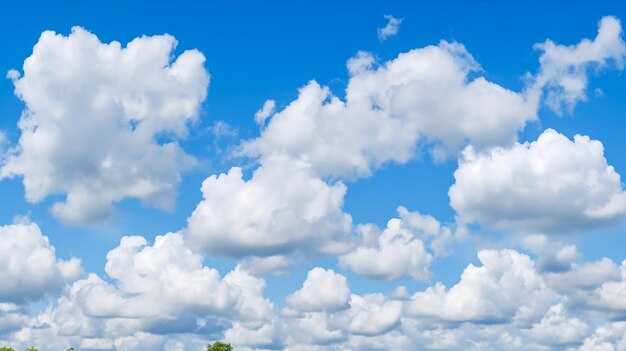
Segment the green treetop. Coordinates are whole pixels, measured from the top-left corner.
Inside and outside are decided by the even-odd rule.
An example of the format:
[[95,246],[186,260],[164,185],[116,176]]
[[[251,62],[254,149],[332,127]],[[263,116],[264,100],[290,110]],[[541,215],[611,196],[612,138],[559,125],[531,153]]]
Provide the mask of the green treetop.
[[217,342],[213,344],[209,344],[207,347],[207,351],[232,351],[233,349],[231,345],[227,343],[221,342]]

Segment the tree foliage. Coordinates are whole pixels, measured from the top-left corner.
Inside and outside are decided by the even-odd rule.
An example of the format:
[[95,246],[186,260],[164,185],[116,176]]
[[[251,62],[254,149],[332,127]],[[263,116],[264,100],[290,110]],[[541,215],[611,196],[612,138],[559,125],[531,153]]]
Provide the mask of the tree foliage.
[[221,342],[215,342],[217,343],[207,345],[207,351],[232,351],[233,349],[231,345],[227,343]]
[[14,348],[10,347],[2,346],[4,347],[0,347],[0,351],[15,351]]

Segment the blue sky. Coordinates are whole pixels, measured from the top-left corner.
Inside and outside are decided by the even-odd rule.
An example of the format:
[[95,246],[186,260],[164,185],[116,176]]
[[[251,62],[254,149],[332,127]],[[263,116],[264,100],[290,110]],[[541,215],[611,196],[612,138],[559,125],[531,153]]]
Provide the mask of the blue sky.
[[221,338],[244,350],[352,350],[475,349],[598,350],[605,345],[626,348],[625,266],[626,194],[621,176],[625,174],[626,91],[623,70],[626,52],[620,20],[626,19],[626,6],[618,1],[594,2],[305,1],[299,2],[79,2],[7,1],[0,22],[0,70],[8,76],[0,85],[0,251],[7,287],[0,289],[0,342],[20,347],[138,350],[191,350]]

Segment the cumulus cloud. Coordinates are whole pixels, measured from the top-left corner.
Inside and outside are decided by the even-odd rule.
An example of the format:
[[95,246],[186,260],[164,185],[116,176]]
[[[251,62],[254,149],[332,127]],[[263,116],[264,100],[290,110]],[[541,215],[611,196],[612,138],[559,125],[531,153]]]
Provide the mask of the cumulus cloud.
[[243,143],[242,152],[247,155],[267,157],[279,153],[310,163],[317,176],[351,177],[368,176],[375,169],[388,162],[405,163],[415,156],[418,142],[434,143],[437,157],[442,157],[456,151],[468,142],[480,147],[507,144],[515,140],[517,132],[528,122],[536,118],[534,105],[519,94],[492,83],[481,77],[470,79],[469,75],[478,71],[479,66],[462,44],[442,41],[439,45],[416,49],[399,55],[396,59],[378,64],[371,55],[361,52],[347,63],[350,76],[345,101],[334,96],[328,89],[313,81],[300,89],[298,98],[272,116],[259,137]]
[[560,232],[593,228],[615,221],[626,212],[626,197],[620,177],[605,159],[602,143],[586,136],[576,135],[573,141],[553,130],[549,129],[542,133],[536,141],[515,144],[507,148],[496,148],[484,153],[477,152],[471,147],[466,148],[455,172],[455,183],[449,190],[451,205],[459,215],[469,221],[475,221],[498,228],[513,229],[521,231],[537,231]]
[[408,308],[410,315],[446,321],[459,322],[469,321],[474,322],[494,322],[501,323],[516,319],[523,320],[532,317],[541,312],[552,296],[529,256],[511,250],[480,250],[478,256],[481,266],[468,265],[463,272],[459,282],[448,290],[440,283],[422,292],[414,293]]
[[384,15],[384,18],[388,21],[385,27],[377,29],[378,40],[382,42],[389,38],[397,35],[401,24],[403,20],[402,18],[398,19],[390,15]]
[[540,342],[544,345],[549,345],[553,346],[560,345],[568,345],[580,343],[587,336],[589,327],[585,322],[577,318],[571,318],[566,315],[564,306],[560,303],[551,307],[541,321],[533,325],[528,332],[531,338]]
[[271,256],[309,248],[315,252],[332,253],[343,250],[351,230],[351,217],[342,211],[343,202],[346,188],[342,183],[329,184],[313,175],[311,168],[306,162],[289,159],[283,155],[266,159],[262,165],[256,169],[250,179],[245,180],[241,168],[234,167],[228,173],[209,177],[202,184],[203,199],[189,218],[185,232],[192,247],[213,254],[240,256],[248,255]]
[[[379,234],[377,242],[370,246],[361,246],[339,258],[339,262],[342,267],[349,268],[355,272],[374,279],[395,280],[404,277],[410,277],[418,280],[427,281],[430,276],[429,266],[432,260],[432,255],[426,251],[423,241],[416,238],[408,229],[404,228],[400,219],[393,219],[388,222],[385,230]],[[376,229],[371,226],[363,226],[360,231],[372,231]],[[366,233],[366,237],[373,235]]]
[[626,260],[624,260],[620,267],[621,275],[621,279],[614,281],[606,281],[602,283],[602,285],[595,290],[596,299],[591,304],[600,308],[616,312],[622,317],[626,316]]
[[194,159],[182,150],[176,140],[186,137],[188,124],[197,121],[201,102],[206,98],[209,76],[204,67],[205,57],[197,50],[185,51],[172,61],[176,40],[170,35],[137,37],[124,47],[118,42],[102,43],[95,35],[75,26],[67,37],[50,31],[43,32],[31,55],[24,61],[23,76],[16,71],[10,73],[17,96],[27,105],[18,124],[21,134],[18,144],[12,148],[0,171],[0,178],[22,176],[27,200],[36,203],[50,195],[63,194],[67,198],[51,207],[53,214],[69,224],[83,224],[107,217],[113,210],[112,203],[128,198],[136,198],[148,205],[166,209],[173,208],[181,170],[193,165]]
[[[566,274],[550,272],[543,276],[534,267],[529,257],[512,250],[482,250],[478,255],[482,266],[468,265],[458,283],[448,290],[440,286],[418,292],[408,299],[402,291],[398,300],[379,293],[361,295],[351,294],[346,278],[330,270],[319,268],[311,270],[301,288],[287,297],[285,309],[279,314],[270,309],[262,295],[264,282],[236,269],[220,280],[233,295],[228,309],[221,309],[213,302],[220,299],[212,285],[202,290],[204,278],[198,273],[209,268],[189,263],[196,260],[192,251],[181,250],[180,234],[170,234],[158,238],[151,247],[139,238],[128,237],[109,256],[107,270],[114,278],[112,283],[103,282],[99,277],[92,275],[71,285],[55,306],[26,322],[14,305],[0,305],[0,313],[12,314],[16,319],[9,330],[12,345],[25,345],[34,341],[57,349],[74,345],[109,346],[131,350],[163,349],[168,350],[197,349],[207,342],[206,338],[227,340],[243,350],[283,349],[288,350],[367,350],[391,347],[395,350],[413,350],[416,343],[429,349],[479,350],[490,349],[523,350],[540,350],[569,347],[589,351],[592,344],[618,346],[621,336],[619,326],[610,322],[590,336],[588,325],[603,325],[606,314],[599,314],[600,320],[590,320],[584,305],[572,306],[568,289],[560,294],[550,291],[544,281],[549,276]],[[97,301],[111,312],[130,298],[138,298],[124,308],[128,313],[93,314],[84,305],[85,289],[109,283],[110,291]],[[182,273],[186,285],[180,285],[176,279],[171,279],[173,287],[163,292],[147,292],[156,276],[187,266],[198,275],[191,277]],[[204,302],[199,304],[184,297],[193,295],[203,290]],[[113,266],[123,267],[122,262],[128,262],[129,272],[116,272]],[[146,262],[157,261],[157,266],[146,267]],[[598,278],[598,286],[607,283]],[[592,294],[598,290],[587,288]]]
[[344,327],[340,325],[338,320],[330,320],[337,317],[326,312],[309,312],[297,317],[291,322],[287,322],[284,329],[284,333],[288,334],[287,344],[294,344],[321,345],[325,347],[330,347],[330,344],[337,343],[344,340],[347,335],[344,331]]
[[578,102],[587,100],[586,91],[588,83],[588,71],[594,68],[598,70],[613,65],[620,70],[623,70],[624,59],[626,59],[626,46],[623,39],[621,24],[618,18],[607,16],[601,19],[598,26],[598,34],[594,40],[584,39],[575,45],[568,46],[556,44],[551,39],[534,46],[542,52],[539,71],[535,78],[535,82],[531,89],[538,89],[545,88],[547,95],[545,99],[546,104],[557,113],[561,114],[564,106],[570,113]]
[[69,285],[56,302],[34,317],[12,336],[13,344],[24,344],[37,342],[57,349],[80,345],[87,348],[114,345],[116,349],[140,350],[163,349],[167,341],[176,341],[176,334],[199,335],[220,335],[235,323],[243,327],[252,329],[267,322],[273,316],[273,304],[263,296],[265,281],[250,275],[237,267],[223,277],[214,269],[204,266],[202,256],[194,253],[184,244],[183,237],[178,232],[155,237],[154,244],[149,245],[143,237],[123,237],[119,246],[108,253],[105,269],[109,279],[105,280],[93,273]]
[[170,233],[163,236],[157,236],[151,247],[143,237],[123,237],[119,246],[108,253],[105,269],[108,275],[117,284],[113,285],[92,274],[87,279],[74,284],[79,286],[76,296],[77,301],[87,316],[103,318],[128,318],[143,319],[144,323],[158,322],[176,317],[181,318],[181,325],[188,314],[198,317],[204,314],[236,314],[245,320],[263,318],[271,308],[271,304],[260,296],[265,285],[263,280],[252,276],[238,269],[233,270],[222,279],[217,271],[203,265],[201,256],[192,252],[184,243],[182,236],[178,233]]
[[450,242],[462,236],[462,232],[455,232],[454,228],[443,225],[434,217],[416,212],[412,212],[401,206],[397,210],[399,216],[388,221],[386,228],[382,231],[372,224],[360,225],[355,229],[360,236],[360,243],[351,251],[339,257],[339,263],[341,267],[350,269],[356,273],[363,275],[371,279],[375,279],[391,281],[405,277],[428,282],[431,276],[430,265],[434,257],[428,249],[433,252],[435,256],[445,256],[448,252],[447,247]]
[[596,328],[593,334],[584,340],[583,344],[577,348],[571,348],[567,351],[620,351],[626,349],[626,322],[619,322],[607,323]]
[[577,249],[576,245],[571,244],[566,245],[543,234],[533,234],[529,235],[525,235],[522,241],[522,246],[536,254],[536,265],[541,272],[566,272],[572,269],[575,263],[581,256]]
[[348,304],[350,297],[350,290],[348,286],[347,280],[343,275],[336,273],[331,269],[327,270],[319,267],[316,267],[308,272],[307,277],[303,284],[302,288],[287,297],[287,305],[294,310],[303,311],[330,311],[345,308]]
[[0,226],[0,279],[0,302],[12,302],[23,303],[27,300],[36,300],[42,298],[46,293],[58,291],[63,287],[66,281],[78,278],[82,271],[80,260],[75,257],[65,261],[57,258],[55,248],[51,246],[47,237],[43,235],[38,225],[34,223],[23,222],[4,226]]
[[369,294],[364,296],[352,295],[350,301],[350,311],[349,309],[350,320],[349,329],[352,334],[359,335],[373,336],[382,334],[388,332],[399,324],[402,313],[402,303],[398,301],[388,301],[383,294]]
[[245,326],[240,323],[234,322],[232,327],[227,330],[224,334],[225,340],[230,343],[235,347],[246,350],[253,349],[280,349],[281,345],[279,339],[279,331],[276,325],[272,322],[251,328]]

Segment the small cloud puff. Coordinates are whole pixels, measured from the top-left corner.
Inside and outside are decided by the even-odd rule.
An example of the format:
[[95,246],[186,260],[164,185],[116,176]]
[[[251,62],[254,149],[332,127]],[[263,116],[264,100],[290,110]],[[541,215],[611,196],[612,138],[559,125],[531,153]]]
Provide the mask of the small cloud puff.
[[383,42],[390,37],[397,35],[398,31],[403,19],[399,19],[394,17],[390,15],[384,15],[384,18],[388,21],[384,28],[378,28],[377,32],[379,41]]

